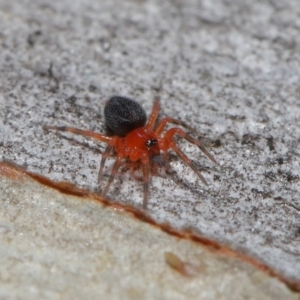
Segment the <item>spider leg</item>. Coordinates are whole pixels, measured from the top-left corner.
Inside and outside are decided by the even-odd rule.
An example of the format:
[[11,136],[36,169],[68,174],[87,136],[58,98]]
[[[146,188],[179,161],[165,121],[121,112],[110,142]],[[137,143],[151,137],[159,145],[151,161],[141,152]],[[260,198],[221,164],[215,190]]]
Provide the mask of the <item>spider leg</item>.
[[166,118],[161,119],[159,123],[157,125],[155,129],[155,134],[156,132],[159,136],[162,133],[165,128],[165,127],[167,124],[168,123],[179,125],[184,127],[191,131],[195,131],[195,129],[194,129],[185,123],[183,121],[174,119],[169,117],[164,117]]
[[170,146],[175,152],[183,161],[183,162],[191,168],[197,175],[202,182],[206,185],[208,185],[206,180],[205,179],[201,174],[196,167],[188,157],[178,148],[174,142],[171,142]]
[[147,129],[152,130],[154,126],[158,116],[159,110],[159,98],[156,98],[154,101],[154,103],[151,114],[150,114],[147,124],[145,126]]
[[111,184],[112,183],[115,176],[121,164],[121,157],[117,157],[117,158],[114,164],[112,171],[105,188],[102,194],[102,197],[105,197]]
[[71,127],[61,126],[63,127],[53,126],[43,126],[43,129],[46,130],[55,130],[69,132],[79,135],[90,137],[99,141],[105,142],[106,143],[110,143],[110,142],[113,138],[114,137],[110,137],[100,134],[90,131],[83,130]]
[[109,155],[113,147],[110,145],[108,145],[106,149],[102,155],[100,166],[98,174],[98,185],[101,182],[103,174],[103,170],[105,163],[106,159]]
[[149,159],[147,155],[148,154],[145,154],[142,159],[143,169],[143,178],[144,182],[143,186],[144,192],[143,204],[143,208],[146,209],[148,201],[149,189],[150,168],[149,162]]
[[175,134],[177,134],[191,143],[198,146],[201,151],[212,161],[217,164],[218,164],[214,157],[211,155],[201,143],[193,138],[187,134],[182,130],[179,128],[172,128],[166,132],[164,136],[165,139],[171,140]]
[[185,134],[184,138],[193,144],[197,145],[202,152],[212,161],[217,164],[218,164],[218,163],[215,159],[207,150],[201,143],[193,138],[187,134]]
[[165,164],[165,168],[167,172],[170,170],[170,165],[169,156],[167,151],[163,151],[163,157]]

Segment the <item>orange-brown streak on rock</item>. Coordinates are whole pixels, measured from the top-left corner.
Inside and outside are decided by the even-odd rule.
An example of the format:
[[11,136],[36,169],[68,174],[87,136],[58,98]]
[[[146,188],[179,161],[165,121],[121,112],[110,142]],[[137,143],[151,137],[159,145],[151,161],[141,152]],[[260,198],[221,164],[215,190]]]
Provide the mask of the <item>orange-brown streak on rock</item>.
[[3,162],[0,162],[0,175],[4,176],[10,179],[16,180],[19,179],[20,181],[25,174],[27,175],[26,171],[21,167],[17,165],[16,166],[13,162],[7,161]]
[[255,259],[246,255],[237,252],[217,242],[201,236],[189,230],[184,230],[180,231],[172,227],[167,223],[160,224],[155,221],[143,211],[139,210],[134,207],[111,201],[89,191],[84,189],[78,188],[72,184],[67,182],[54,182],[43,176],[26,171],[25,169],[10,162],[4,161],[6,162],[0,162],[0,175],[16,180],[23,179],[26,175],[42,184],[69,195],[86,198],[86,199],[99,202],[103,205],[129,213],[139,220],[150,224],[173,236],[191,241],[205,246],[214,252],[218,252],[220,254],[242,260],[258,268],[273,277],[277,278],[288,286],[292,291],[300,292],[300,282],[290,280],[285,278],[269,267]]

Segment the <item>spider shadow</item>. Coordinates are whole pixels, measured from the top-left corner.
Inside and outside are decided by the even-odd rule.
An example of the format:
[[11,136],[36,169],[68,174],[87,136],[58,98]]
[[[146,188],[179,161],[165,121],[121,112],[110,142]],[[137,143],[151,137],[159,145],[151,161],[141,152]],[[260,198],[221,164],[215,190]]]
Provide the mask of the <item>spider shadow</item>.
[[[187,189],[191,191],[201,197],[207,196],[207,192],[205,189],[205,185],[202,184],[202,182],[198,183],[198,177],[196,176],[196,183],[190,183],[171,167],[167,168],[167,165],[162,156],[158,155],[151,159],[150,167],[150,171],[151,177],[154,176],[162,178],[162,179],[171,178],[174,183],[178,186],[183,189]],[[118,184],[123,184],[122,180],[127,172],[130,172],[130,177],[139,182],[143,183],[142,163],[138,161],[137,162],[133,162],[128,159],[123,162],[118,173],[120,182]],[[109,171],[104,174],[101,182],[98,187],[94,190],[97,194],[101,194],[103,188],[105,188],[105,183],[108,179],[110,175]],[[178,161],[178,157],[175,155],[169,153],[169,162]],[[118,186],[112,189],[111,194],[114,196],[119,194],[117,193]],[[110,154],[109,158],[114,159],[114,154]],[[202,171],[208,170],[208,168],[203,168],[199,170]],[[151,189],[150,191],[150,198],[151,196]]]
[[[200,180],[195,173],[191,170],[189,171],[195,174],[195,182],[191,183],[188,179],[183,176],[180,176],[180,173],[174,169],[170,166],[170,168],[165,170],[167,176],[169,176],[175,184],[179,187],[183,189],[186,189],[202,197],[206,197],[207,195],[207,186],[200,181]],[[176,162],[180,161],[183,164],[184,168],[190,168],[184,164],[178,157],[178,156],[171,154],[169,154],[169,161],[172,162]],[[204,170],[204,172],[211,169],[206,167],[200,166],[198,166],[198,162],[194,164],[196,165],[198,170],[202,173]]]
[[102,155],[105,149],[105,146],[102,146],[100,142],[99,145],[103,150],[101,151],[98,147],[92,146],[87,142],[83,142],[78,140],[77,139],[72,137],[68,137],[62,133],[58,132],[55,132],[55,134],[59,137],[68,141],[73,145],[76,145],[87,149],[92,151],[93,153],[97,154]]

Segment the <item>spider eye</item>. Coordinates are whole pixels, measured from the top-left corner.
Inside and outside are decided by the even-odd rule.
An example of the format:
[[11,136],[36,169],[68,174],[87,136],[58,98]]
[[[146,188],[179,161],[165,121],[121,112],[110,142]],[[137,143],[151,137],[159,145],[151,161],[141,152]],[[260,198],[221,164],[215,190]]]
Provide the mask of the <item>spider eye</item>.
[[147,147],[151,147],[152,146],[157,145],[157,139],[148,139],[145,144]]

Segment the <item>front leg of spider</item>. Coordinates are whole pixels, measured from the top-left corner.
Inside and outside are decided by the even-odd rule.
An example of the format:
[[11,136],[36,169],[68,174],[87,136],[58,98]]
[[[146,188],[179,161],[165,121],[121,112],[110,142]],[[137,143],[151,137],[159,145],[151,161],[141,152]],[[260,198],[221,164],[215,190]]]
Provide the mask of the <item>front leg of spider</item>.
[[213,156],[205,149],[203,145],[196,140],[191,137],[187,134],[181,129],[176,127],[168,130],[160,140],[162,144],[161,148],[163,148],[165,152],[169,149],[172,149],[183,161],[183,162],[193,170],[201,181],[206,185],[208,185],[207,182],[193,163],[177,146],[173,138],[176,134],[187,140],[193,144],[197,145],[204,153],[209,158],[214,162],[217,163]]

